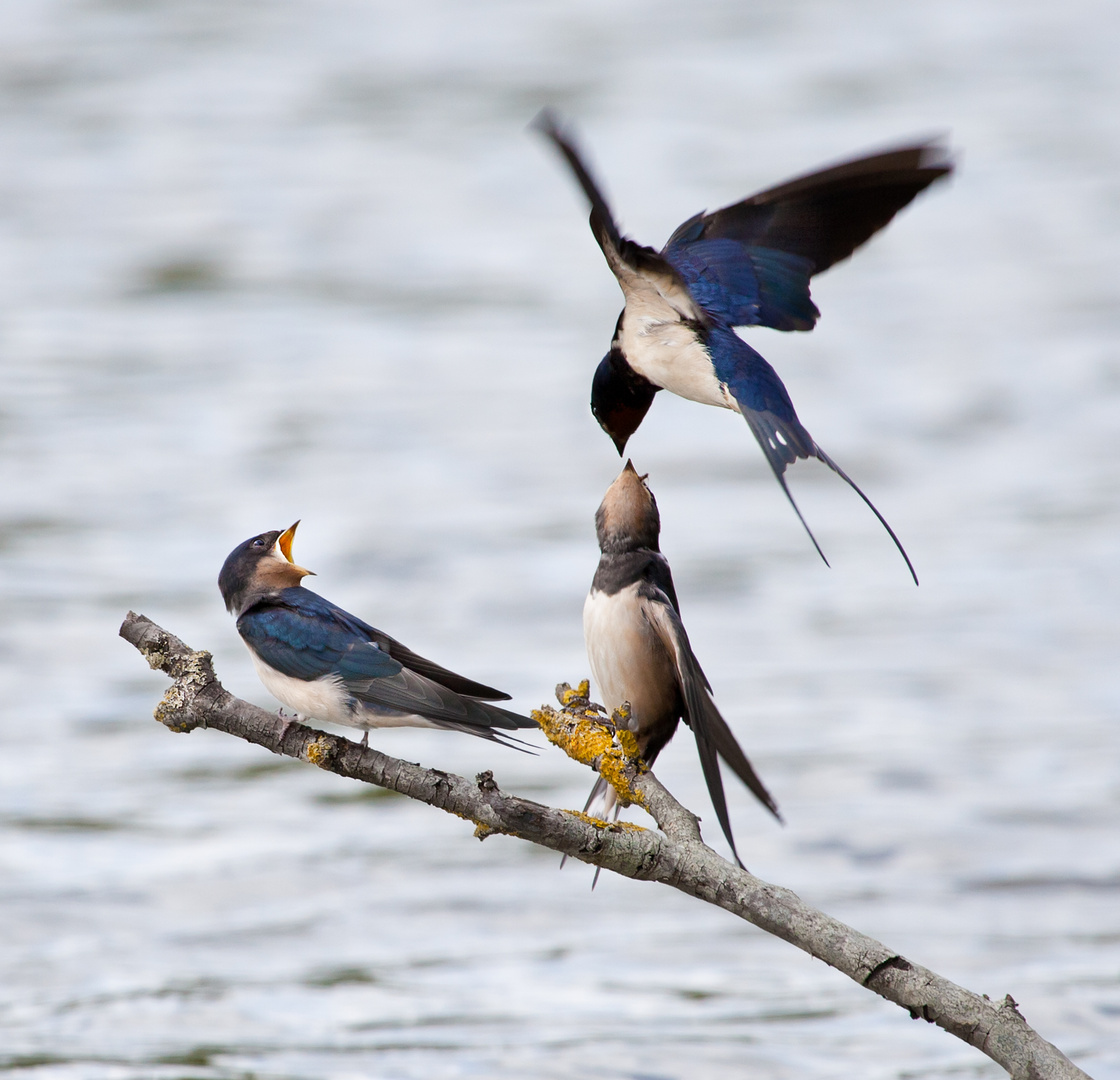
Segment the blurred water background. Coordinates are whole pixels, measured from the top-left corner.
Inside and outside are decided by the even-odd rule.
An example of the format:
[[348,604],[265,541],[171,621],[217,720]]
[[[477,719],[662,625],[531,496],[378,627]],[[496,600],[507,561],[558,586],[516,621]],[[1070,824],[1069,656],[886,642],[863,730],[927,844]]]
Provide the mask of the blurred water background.
[[[855,151],[945,130],[964,153],[959,175],[918,202],[862,253],[813,284],[824,317],[813,335],[748,334],[782,374],[810,432],[865,487],[905,541],[923,580],[918,590],[871,515],[824,467],[797,464],[791,483],[834,566],[819,563],[738,417],[662,396],[629,448],[657,494],[686,622],[721,706],[789,820],[779,829],[737,785],[729,789],[739,845],[750,868],[978,992],[1014,995],[1034,1025],[1097,1077],[1120,1077],[1120,290],[1120,11],[1111,0],[886,2],[361,3],[342,0],[7,0],[0,15],[0,542],[0,1071],[35,1080],[272,1077],[797,1078],[998,1076],[987,1059],[750,926],[665,889],[592,874],[504,837],[477,844],[467,823],[205,731],[175,737],[150,719],[164,684],[115,633],[130,606],[212,652],[230,690],[269,706],[214,586],[221,560],[244,537],[303,518],[295,556],[320,574],[313,586],[441,663],[510,690],[525,710],[586,673],[579,611],[597,559],[591,515],[620,463],[586,408],[592,368],[607,347],[621,299],[586,226],[586,208],[556,159],[524,126],[544,103],[574,118],[626,229],[658,247],[683,218]],[[392,731],[374,739],[385,751],[468,775],[489,766],[506,788],[561,806],[581,806],[591,777],[549,749],[531,758],[463,737]],[[721,847],[689,737],[679,736],[658,767]]]

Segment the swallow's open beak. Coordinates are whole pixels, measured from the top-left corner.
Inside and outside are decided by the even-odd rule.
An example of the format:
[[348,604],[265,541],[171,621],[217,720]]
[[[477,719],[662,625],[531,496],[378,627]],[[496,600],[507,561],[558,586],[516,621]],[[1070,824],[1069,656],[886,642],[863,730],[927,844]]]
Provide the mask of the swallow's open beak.
[[281,534],[277,541],[277,546],[285,559],[298,571],[305,576],[315,576],[313,572],[295,564],[291,551],[295,533],[300,521],[298,520]]

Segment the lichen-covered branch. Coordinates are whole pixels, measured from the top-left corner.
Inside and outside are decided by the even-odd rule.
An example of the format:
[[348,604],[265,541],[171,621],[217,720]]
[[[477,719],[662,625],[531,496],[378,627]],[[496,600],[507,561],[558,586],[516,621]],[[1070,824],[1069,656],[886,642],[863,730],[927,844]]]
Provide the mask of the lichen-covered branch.
[[573,759],[592,768],[613,786],[622,806],[639,805],[651,815],[661,830],[670,838],[701,842],[698,818],[677,801],[660,783],[640,758],[636,736],[628,729],[629,708],[626,704],[609,719],[605,709],[589,701],[589,683],[585,680],[574,690],[567,682],[556,686],[556,696],[562,708],[559,712],[547,704],[532,714],[549,740]]
[[696,817],[676,801],[641,763],[630,732],[587,701],[587,687],[558,687],[561,710],[545,706],[534,715],[550,739],[573,757],[598,769],[625,801],[649,810],[661,831],[599,820],[580,813],[556,809],[502,792],[488,771],[474,780],[404,762],[348,739],[289,722],[229,694],[215,677],[209,653],[194,651],[148,619],[130,612],[119,634],[174,680],[154,714],[171,731],[188,732],[199,726],[217,729],[341,775],[388,788],[474,822],[479,839],[495,833],[515,836],[631,878],[657,881],[723,908],[794,945],[919,1018],[940,1027],[982,1051],[1017,1080],[1086,1080],[1086,1075],[1027,1024],[1009,995],[997,1002],[971,992],[902,957],[879,942],[809,906],[789,890],[768,883],[731,864],[701,842]]

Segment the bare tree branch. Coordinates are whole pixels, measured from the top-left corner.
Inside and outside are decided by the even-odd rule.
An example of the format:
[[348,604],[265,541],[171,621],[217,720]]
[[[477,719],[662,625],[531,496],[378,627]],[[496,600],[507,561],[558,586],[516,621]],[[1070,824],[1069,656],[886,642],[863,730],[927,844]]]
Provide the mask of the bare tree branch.
[[673,798],[639,760],[633,738],[623,724],[616,728],[587,698],[586,683],[575,690],[562,683],[558,688],[561,710],[546,706],[534,715],[549,738],[572,757],[597,769],[615,788],[623,802],[642,805],[658,824],[660,832],[628,823],[610,823],[575,812],[556,809],[501,792],[489,771],[479,774],[474,783],[457,775],[404,762],[341,737],[283,720],[226,692],[214,674],[210,653],[195,651],[148,619],[130,612],[121,626],[120,635],[174,681],[155,711],[155,718],[176,733],[207,726],[341,775],[387,788],[474,822],[480,840],[496,832],[515,836],[631,878],[657,881],[723,908],[816,957],[877,994],[981,1050],[1016,1080],[1086,1080],[1087,1075],[1027,1024],[1010,995],[998,1002],[968,991],[807,904],[789,890],[768,883],[733,865],[702,843],[696,817]]

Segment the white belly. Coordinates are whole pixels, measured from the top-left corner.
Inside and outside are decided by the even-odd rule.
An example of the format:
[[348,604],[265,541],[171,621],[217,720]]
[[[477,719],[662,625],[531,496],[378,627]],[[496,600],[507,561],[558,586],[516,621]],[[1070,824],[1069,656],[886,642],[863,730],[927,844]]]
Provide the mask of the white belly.
[[681,322],[648,321],[637,318],[624,317],[621,338],[622,351],[631,367],[651,382],[681,397],[704,404],[738,410],[737,404],[725,385],[718,380],[707,348],[697,339],[693,330]]
[[285,675],[263,663],[253,650],[248,649],[261,682],[269,693],[284,705],[301,716],[339,725],[364,729],[405,726],[436,727],[441,726],[426,717],[390,710],[382,711],[360,704],[356,708],[352,706],[353,699],[338,676],[328,676],[315,680],[303,680]]
[[631,728],[640,731],[661,722],[676,700],[677,673],[670,655],[643,615],[637,585],[633,585],[612,596],[593,590],[586,599],[583,614],[585,641],[591,670],[603,704],[611,711],[626,702],[631,704]]

